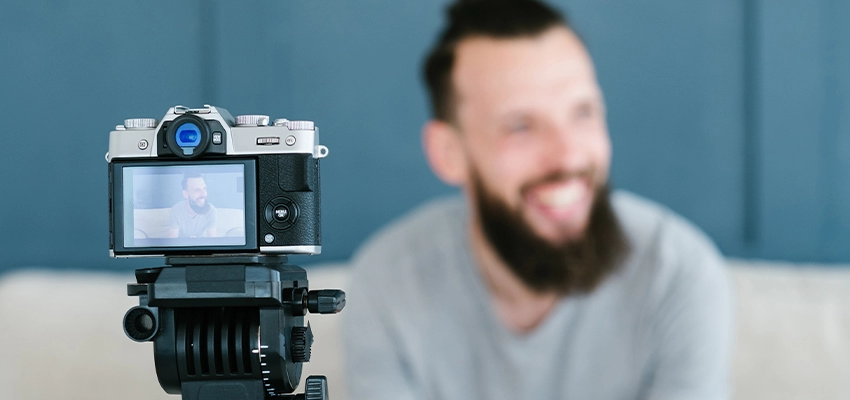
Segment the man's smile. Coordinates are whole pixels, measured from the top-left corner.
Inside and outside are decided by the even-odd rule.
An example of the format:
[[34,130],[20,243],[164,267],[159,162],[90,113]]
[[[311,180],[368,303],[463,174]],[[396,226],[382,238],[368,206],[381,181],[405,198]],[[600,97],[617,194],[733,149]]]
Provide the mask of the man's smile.
[[585,178],[575,177],[566,180],[536,185],[525,192],[524,201],[531,207],[533,212],[541,214],[550,220],[562,222],[572,221],[577,218],[583,218],[589,209],[592,201],[592,192],[590,183]]

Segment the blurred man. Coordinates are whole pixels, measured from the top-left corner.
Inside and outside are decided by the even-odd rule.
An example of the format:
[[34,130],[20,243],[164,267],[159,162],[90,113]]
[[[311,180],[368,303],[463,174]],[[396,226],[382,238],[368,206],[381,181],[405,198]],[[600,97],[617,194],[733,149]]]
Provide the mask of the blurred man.
[[609,193],[607,186],[611,155],[604,102],[587,49],[562,16],[545,5],[531,1],[465,1],[450,7],[448,24],[425,62],[424,74],[431,98],[433,117],[423,128],[423,145],[433,172],[447,183],[462,188],[463,197],[437,201],[422,207],[378,233],[356,254],[344,329],[348,385],[352,399],[726,399],[731,327],[730,293],[721,256],[708,238],[689,223],[660,206],[626,192]]
[[207,188],[204,178],[199,173],[185,174],[182,184],[184,201],[180,201],[171,208],[169,237],[174,238],[180,237],[185,238],[208,237],[216,237],[216,228],[217,212],[215,207],[207,201]]

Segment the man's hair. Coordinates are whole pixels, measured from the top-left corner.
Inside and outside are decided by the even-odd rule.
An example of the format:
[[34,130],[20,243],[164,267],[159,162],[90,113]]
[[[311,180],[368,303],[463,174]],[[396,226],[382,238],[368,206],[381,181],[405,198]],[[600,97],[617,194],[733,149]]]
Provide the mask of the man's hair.
[[537,0],[460,0],[447,8],[447,24],[425,60],[423,71],[424,78],[429,94],[433,118],[454,123],[454,96],[451,77],[457,45],[463,40],[473,37],[486,37],[500,39],[535,37],[558,25],[570,28],[567,18],[551,7]]
[[193,173],[188,173],[184,174],[184,177],[182,181],[182,189],[187,191],[188,187],[188,180],[192,178],[199,178],[203,179],[203,177],[200,173],[192,172]]

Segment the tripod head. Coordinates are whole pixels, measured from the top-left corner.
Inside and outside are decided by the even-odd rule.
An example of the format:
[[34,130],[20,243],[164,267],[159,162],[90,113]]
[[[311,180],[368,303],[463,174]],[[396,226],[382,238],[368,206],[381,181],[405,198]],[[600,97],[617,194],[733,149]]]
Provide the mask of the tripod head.
[[181,394],[185,400],[258,400],[276,398],[315,400],[327,399],[327,382],[324,376],[308,376],[305,394],[292,395],[300,380],[302,363],[309,361],[313,336],[309,324],[304,325],[304,316],[308,313],[336,314],[345,307],[345,293],[340,290],[308,290],[307,272],[298,266],[287,265],[286,256],[192,256],[188,257],[168,257],[164,267],[136,270],[136,283],[128,283],[128,296],[139,296],[139,306],[131,308],[124,316],[124,331],[133,341],[153,341],[155,366],[160,384],[168,394]]

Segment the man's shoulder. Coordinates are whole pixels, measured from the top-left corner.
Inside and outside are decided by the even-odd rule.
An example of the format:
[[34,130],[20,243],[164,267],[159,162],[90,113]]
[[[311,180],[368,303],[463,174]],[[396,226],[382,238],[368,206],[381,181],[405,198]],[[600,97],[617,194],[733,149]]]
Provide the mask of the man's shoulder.
[[391,262],[399,268],[411,267],[422,259],[448,251],[448,247],[457,245],[457,240],[463,240],[467,217],[467,209],[463,198],[458,195],[431,200],[417,207],[391,222],[372,235],[355,253],[353,258],[355,265],[378,265]]
[[629,192],[618,191],[612,195],[612,203],[619,220],[632,246],[630,257],[629,268],[634,274],[628,274],[633,278],[643,276],[649,285],[659,285],[668,286],[684,280],[704,280],[704,284],[717,285],[725,285],[726,276],[725,263],[722,256],[710,238],[699,227],[668,208],[652,201]]
[[696,382],[711,382],[716,388],[722,385],[725,359],[732,329],[733,298],[732,289],[724,259],[709,237],[694,224],[666,207],[630,193],[619,192],[614,195],[613,203],[624,229],[635,244],[623,274],[612,280],[608,292],[622,300],[624,315],[630,318],[650,356],[659,363],[655,367],[659,377],[657,391],[671,393],[678,392],[683,378],[697,387]]
[[622,191],[615,191],[612,196],[612,203],[619,221],[629,238],[639,250],[647,246],[654,246],[670,244],[675,244],[700,247],[710,251],[717,251],[712,241],[699,227],[665,206],[630,192]]
[[188,214],[188,209],[187,211],[185,203],[184,201],[180,201],[173,205],[170,209],[173,215],[179,215]]

